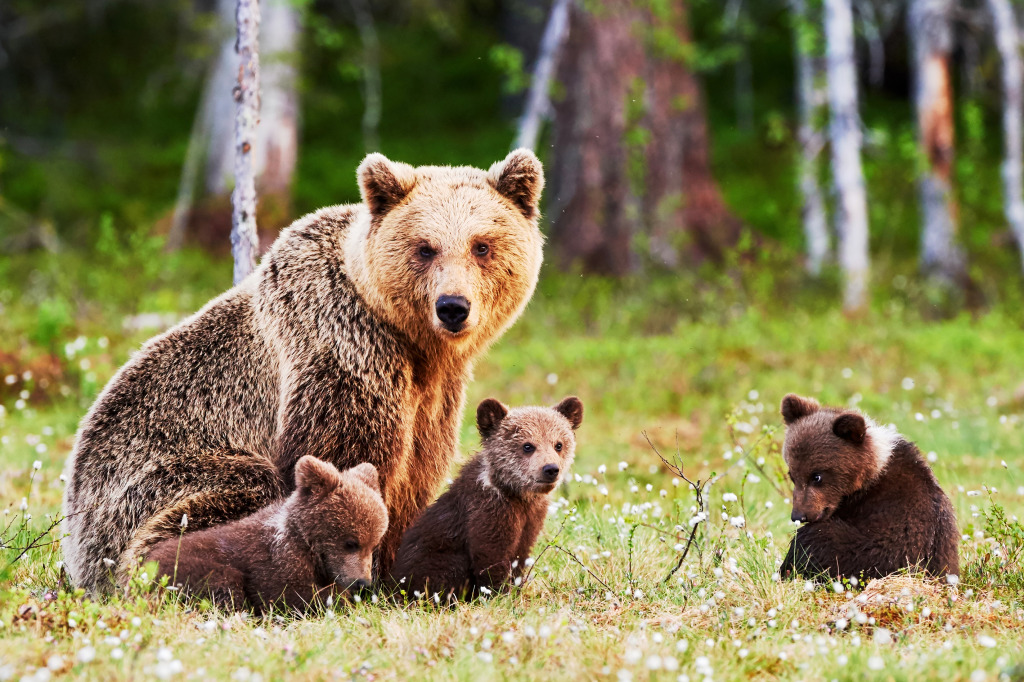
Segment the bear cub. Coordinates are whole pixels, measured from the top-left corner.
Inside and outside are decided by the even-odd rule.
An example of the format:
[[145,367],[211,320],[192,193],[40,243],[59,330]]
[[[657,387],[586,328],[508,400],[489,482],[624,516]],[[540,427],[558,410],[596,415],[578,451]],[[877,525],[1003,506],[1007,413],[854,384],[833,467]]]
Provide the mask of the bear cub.
[[567,397],[553,408],[524,407],[511,410],[495,399],[484,400],[477,408],[477,426],[482,439],[481,450],[462,469],[450,488],[418,517],[404,535],[389,577],[391,585],[413,595],[439,594],[446,599],[465,598],[500,590],[520,576],[547,515],[550,495],[568,471],[575,454],[575,433],[583,419],[583,404],[577,397]]
[[159,563],[158,575],[167,575],[188,593],[208,597],[221,606],[265,612],[279,604],[302,613],[317,598],[324,602],[330,596],[370,585],[373,552],[381,542],[388,525],[388,515],[380,491],[378,473],[373,464],[365,463],[340,472],[331,464],[308,455],[300,458],[295,468],[296,490],[288,497],[242,519],[161,541],[148,553],[147,560]]
[[781,411],[786,427],[783,455],[794,485],[792,520],[804,522],[793,538],[779,573],[788,578],[794,575],[873,578],[887,575],[915,566],[934,576],[959,575],[957,548],[959,533],[953,507],[917,447],[890,427],[880,426],[857,411],[821,406],[816,400],[789,394],[782,400]]

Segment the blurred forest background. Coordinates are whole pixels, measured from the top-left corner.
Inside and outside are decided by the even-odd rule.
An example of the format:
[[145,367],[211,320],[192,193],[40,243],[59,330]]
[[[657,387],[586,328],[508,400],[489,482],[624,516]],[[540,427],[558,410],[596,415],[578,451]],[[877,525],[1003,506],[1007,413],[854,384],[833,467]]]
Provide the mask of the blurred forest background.
[[[353,169],[368,150],[410,163],[490,165],[517,140],[537,149],[548,170],[544,228],[549,234],[548,272],[589,272],[637,290],[667,272],[681,275],[694,288],[727,274],[735,283],[755,272],[770,304],[802,298],[857,311],[876,302],[909,299],[927,316],[994,307],[1018,308],[1024,221],[1021,168],[1021,80],[1018,6],[1006,0],[262,0],[262,122],[254,150],[260,196],[259,227],[264,248],[293,218],[324,205],[359,200]],[[0,10],[0,275],[17,286],[4,295],[34,297],[59,323],[76,297],[142,300],[151,280],[198,277],[228,253],[232,175],[235,0],[50,0],[6,0]],[[68,296],[54,303],[59,278],[67,277]],[[118,273],[118,281],[105,286],[100,270]]]

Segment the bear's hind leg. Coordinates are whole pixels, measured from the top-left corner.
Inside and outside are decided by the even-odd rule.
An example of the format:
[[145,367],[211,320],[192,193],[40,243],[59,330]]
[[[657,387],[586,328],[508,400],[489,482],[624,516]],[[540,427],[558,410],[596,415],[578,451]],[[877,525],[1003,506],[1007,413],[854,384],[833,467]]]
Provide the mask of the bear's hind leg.
[[[171,502],[155,513],[135,531],[117,566],[116,583],[123,586],[130,575],[153,546],[162,540],[179,537],[183,532],[191,532],[247,516],[283,496],[283,487],[278,470],[269,460],[240,450],[224,449],[195,455],[185,455],[167,458],[165,467],[173,472],[178,489]],[[182,528],[182,519],[187,515],[187,528]]]

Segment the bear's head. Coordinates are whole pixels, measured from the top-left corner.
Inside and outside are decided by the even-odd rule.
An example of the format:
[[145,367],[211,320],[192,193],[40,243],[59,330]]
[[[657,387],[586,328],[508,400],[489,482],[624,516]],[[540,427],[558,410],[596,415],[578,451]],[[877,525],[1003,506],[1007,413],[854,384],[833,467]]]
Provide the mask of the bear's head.
[[542,165],[531,151],[520,148],[486,171],[468,167],[416,167],[390,161],[381,154],[368,154],[357,171],[368,219],[356,224],[346,240],[346,262],[359,293],[372,309],[411,337],[423,350],[457,350],[471,356],[499,336],[521,313],[535,288],[542,260],[543,238],[538,227],[538,205],[544,182]]
[[580,426],[583,416],[583,404],[577,397],[568,397],[552,408],[526,407],[509,410],[505,405],[493,398],[482,401],[477,410],[477,424],[482,440],[486,480],[482,481],[485,485],[494,485],[504,491],[519,495],[529,493],[549,494],[568,472],[575,455],[575,430]]
[[786,427],[783,454],[794,486],[792,516],[793,521],[815,522],[828,519],[836,510],[844,498],[870,485],[883,471],[899,436],[893,428],[880,426],[857,411],[823,407],[815,399],[789,394],[782,400],[781,411]]
[[296,489],[286,508],[288,528],[307,544],[324,584],[335,583],[344,588],[359,588],[370,585],[373,553],[381,541],[388,526],[388,514],[381,495],[377,470],[372,464],[364,463],[341,472],[331,464],[308,455],[299,459],[295,469]]

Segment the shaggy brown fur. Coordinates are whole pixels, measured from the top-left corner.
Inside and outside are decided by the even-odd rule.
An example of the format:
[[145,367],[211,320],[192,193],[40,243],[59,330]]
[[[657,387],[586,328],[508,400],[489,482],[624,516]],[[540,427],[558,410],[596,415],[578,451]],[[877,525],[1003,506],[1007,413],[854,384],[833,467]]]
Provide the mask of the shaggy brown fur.
[[578,398],[568,397],[553,408],[527,407],[510,410],[495,399],[484,400],[477,409],[477,422],[483,449],[465,465],[449,490],[427,509],[405,533],[391,573],[391,584],[412,596],[432,594],[461,597],[478,594],[482,587],[495,592],[519,576],[547,516],[550,494],[567,473],[575,454],[575,434],[583,418],[583,406]]
[[787,426],[784,454],[794,486],[792,520],[808,522],[798,529],[780,570],[784,576],[795,574],[875,578],[909,567],[918,567],[935,576],[959,573],[957,546],[959,536],[953,507],[916,447],[892,429],[878,426],[856,411],[823,407],[814,400],[790,394],[782,402],[782,415]]
[[207,596],[222,606],[264,612],[278,604],[301,612],[317,601],[370,584],[372,557],[388,526],[387,511],[381,497],[377,470],[367,462],[340,473],[334,466],[307,455],[299,460],[295,468],[296,489],[287,499],[272,504],[246,518],[162,541],[153,546],[146,559],[158,562],[158,575],[167,575],[189,593]]
[[110,382],[83,421],[68,467],[70,475],[63,508],[66,516],[65,564],[75,584],[91,591],[107,591],[113,582],[104,558],[117,564],[119,580],[155,542],[178,535],[180,517],[189,515],[189,531],[251,514],[292,489],[294,464],[306,453],[345,469],[366,460],[377,466],[391,524],[377,556],[377,570],[389,568],[404,529],[435,495],[455,455],[466,384],[474,359],[516,319],[533,293],[543,254],[536,209],[543,183],[542,168],[533,153],[519,149],[486,172],[472,168],[410,167],[372,153],[358,169],[365,204],[325,208],[297,221],[283,232],[253,275],[168,332],[149,341]]

